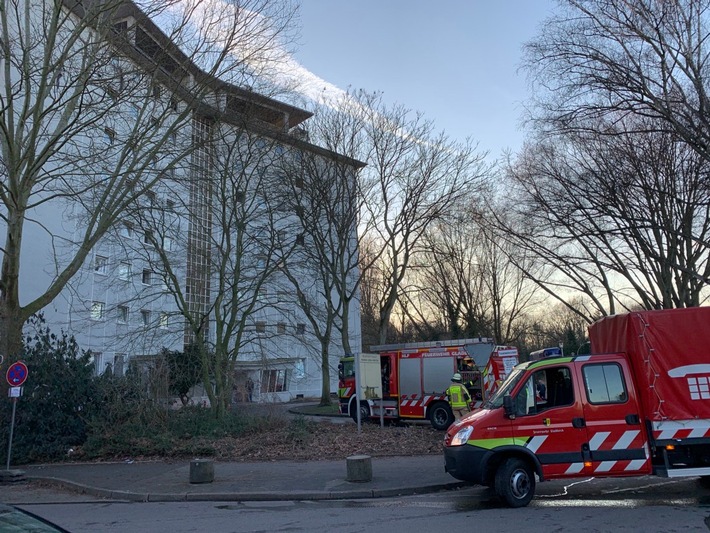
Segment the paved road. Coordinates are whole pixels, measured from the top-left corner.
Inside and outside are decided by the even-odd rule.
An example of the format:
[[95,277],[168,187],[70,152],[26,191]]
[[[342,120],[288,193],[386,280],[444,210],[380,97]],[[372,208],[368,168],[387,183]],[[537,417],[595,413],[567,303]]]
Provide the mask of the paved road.
[[485,489],[478,487],[399,497],[310,501],[265,501],[143,502],[102,501],[22,505],[27,509],[55,522],[75,533],[114,531],[137,533],[185,533],[197,531],[261,533],[265,531],[289,533],[320,531],[337,531],[341,533],[368,533],[374,531],[393,533],[412,533],[422,531],[522,531],[526,533],[575,532],[607,532],[616,531],[654,533],[707,532],[710,514],[707,498],[698,492],[695,480],[661,480],[657,478],[631,478],[624,480],[583,480],[573,483],[550,482],[541,484],[539,494],[526,509],[506,509]]

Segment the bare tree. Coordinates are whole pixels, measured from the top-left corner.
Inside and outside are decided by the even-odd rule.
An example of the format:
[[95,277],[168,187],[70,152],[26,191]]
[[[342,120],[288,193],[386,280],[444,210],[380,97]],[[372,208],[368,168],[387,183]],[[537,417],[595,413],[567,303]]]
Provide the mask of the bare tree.
[[[497,237],[488,224],[488,218],[470,208],[463,208],[459,220],[454,224],[436,224],[427,235],[427,252],[419,255],[414,275],[422,286],[422,292],[431,303],[430,308],[436,317],[436,310],[444,316],[445,330],[455,336],[481,336],[492,337],[501,343],[516,343],[522,334],[524,319],[537,303],[535,285],[528,280],[525,273],[533,268],[530,262],[519,256],[517,250]],[[488,207],[502,212],[507,207],[496,207],[491,200]]]
[[483,292],[484,287],[480,267],[480,232],[477,226],[473,224],[462,215],[446,224],[433,224],[425,236],[422,252],[415,259],[416,266],[411,277],[417,278],[421,294],[430,304],[422,310],[419,321],[425,323],[429,312],[454,339],[464,336],[489,336],[489,323],[485,313],[487,306]]
[[[175,202],[169,210],[153,209],[142,212],[141,226],[147,228],[151,246],[147,251],[176,304],[179,314],[171,329],[184,329],[185,342],[199,351],[202,362],[202,382],[216,417],[220,417],[225,413],[231,399],[235,363],[246,350],[254,350],[269,334],[267,330],[270,314],[279,303],[273,299],[279,285],[278,273],[293,246],[282,239],[288,216],[277,197],[272,194],[280,179],[274,159],[280,158],[278,144],[263,135],[232,124],[223,124],[210,134],[208,153],[210,163],[208,173],[193,168],[190,179],[173,181]],[[177,223],[182,223],[182,230],[174,230]],[[202,175],[197,182],[192,178]]]
[[[265,0],[237,0],[229,3],[178,1],[142,3],[143,10],[124,0],[56,1],[6,0],[0,10],[0,193],[5,238],[0,281],[0,350],[5,354],[19,354],[23,322],[58,296],[86,260],[92,249],[122,217],[134,211],[139,200],[174,168],[188,161],[199,143],[189,142],[195,112],[208,112],[217,79],[233,83],[253,79],[256,67],[270,57],[269,52],[288,32],[292,14],[288,3]],[[35,287],[26,303],[20,292],[20,276],[41,277],[20,259],[30,237],[36,254],[42,249],[50,278],[46,286]]]
[[[536,258],[522,249],[513,245],[505,239],[500,239],[495,231],[495,224],[488,224],[490,217],[481,219],[483,229],[479,246],[480,276],[485,288],[482,292],[484,303],[484,308],[489,310],[491,329],[491,335],[497,342],[505,344],[518,344],[524,333],[528,317],[542,303],[536,284],[529,279],[533,276],[540,276]],[[508,205],[491,203],[490,207],[497,210],[498,218],[506,218],[505,211]]]
[[369,150],[368,165],[363,172],[364,179],[376,184],[373,195],[367,201],[364,217],[372,221],[372,233],[382,251],[384,290],[379,296],[379,343],[386,343],[391,316],[400,295],[401,285],[426,231],[434,222],[443,220],[452,215],[457,203],[478,188],[487,169],[483,161],[484,154],[479,153],[470,141],[459,143],[453,142],[442,133],[436,133],[432,123],[400,106],[388,108],[377,94],[359,93],[359,102],[369,112],[365,122]]
[[355,302],[360,281],[357,228],[361,196],[357,172],[364,164],[333,150],[351,154],[357,151],[357,140],[361,128],[355,116],[324,109],[314,120],[309,131],[325,149],[301,153],[295,161],[296,165],[287,167],[287,194],[298,222],[297,246],[289,260],[285,262],[283,271],[295,288],[301,310],[311,325],[313,334],[319,342],[322,379],[321,405],[330,405],[330,385],[333,334],[340,332],[340,341],[344,354],[353,354],[350,335],[354,332],[359,339],[360,333],[351,329],[351,308]]
[[667,2],[651,0],[561,0],[559,12],[545,23],[537,37],[526,45],[525,67],[530,74],[539,96],[533,117],[541,121],[541,127],[555,130],[580,129],[597,123],[600,118],[606,117],[611,122],[631,114],[660,120],[637,122],[636,126],[673,132],[706,159],[710,159],[710,123],[707,72],[708,64],[709,2],[705,0],[680,0]]
[[[707,162],[674,134],[655,132],[652,123],[646,127],[631,118],[614,124],[599,124],[594,129],[607,131],[617,127],[615,135],[587,133],[567,134],[529,146],[510,170],[515,189],[509,192],[516,219],[525,222],[525,230],[515,229],[512,224],[501,224],[500,236],[537,258],[544,274],[530,275],[548,294],[564,303],[588,321],[632,307],[653,308],[696,306],[702,304],[710,273],[708,241],[710,199],[707,193]],[[630,134],[622,129],[630,121]],[[582,293],[586,300],[573,299]],[[647,133],[635,133],[643,128]]]
[[379,344],[379,296],[384,290],[383,271],[377,259],[381,256],[382,249],[375,241],[374,243],[367,234],[360,241],[359,249],[360,269],[361,274],[359,296],[363,348],[367,350],[369,346]]

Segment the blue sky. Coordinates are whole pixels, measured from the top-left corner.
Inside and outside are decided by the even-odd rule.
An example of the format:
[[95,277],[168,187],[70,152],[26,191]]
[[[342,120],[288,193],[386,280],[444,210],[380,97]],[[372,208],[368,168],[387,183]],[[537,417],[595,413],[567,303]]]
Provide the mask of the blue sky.
[[540,23],[554,8],[553,0],[394,0],[300,0],[301,36],[295,59],[317,77],[341,89],[352,88],[383,92],[385,100],[421,112],[454,139],[472,138],[495,159],[504,148],[519,149],[523,137],[519,124],[522,104],[529,94],[525,74],[517,72],[520,64],[522,43],[534,36]]

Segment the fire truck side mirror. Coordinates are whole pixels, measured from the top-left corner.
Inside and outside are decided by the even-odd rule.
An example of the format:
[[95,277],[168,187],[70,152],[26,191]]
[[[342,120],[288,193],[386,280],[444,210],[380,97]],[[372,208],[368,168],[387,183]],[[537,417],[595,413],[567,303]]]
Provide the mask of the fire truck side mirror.
[[506,394],[503,399],[503,404],[505,415],[511,420],[516,418],[515,410],[512,398],[509,394]]

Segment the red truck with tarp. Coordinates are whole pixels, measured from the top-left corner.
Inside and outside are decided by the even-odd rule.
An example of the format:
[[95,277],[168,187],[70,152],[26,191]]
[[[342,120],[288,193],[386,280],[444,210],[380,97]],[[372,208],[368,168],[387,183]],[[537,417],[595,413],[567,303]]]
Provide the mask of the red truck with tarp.
[[[468,384],[474,398],[479,398],[475,407],[500,383],[518,362],[517,349],[510,347],[496,347],[492,339],[488,338],[465,339],[381,345],[371,347],[372,354],[361,354],[360,359],[360,383],[361,393],[359,400],[361,420],[373,419],[396,420],[429,420],[436,429],[446,429],[454,420],[445,392],[451,383],[451,378],[456,371],[462,374],[463,382]],[[354,357],[342,358],[339,367],[339,396],[340,412],[357,420],[356,377],[356,361]],[[464,365],[467,359],[472,360],[469,369]]]
[[492,487],[503,501],[514,507],[526,506],[534,495],[536,481],[565,478],[655,475],[666,477],[699,476],[704,484],[710,479],[710,307],[635,312],[605,317],[589,327],[592,355],[551,357],[519,364],[494,395],[482,407],[450,427],[445,438],[445,469],[455,478]]

